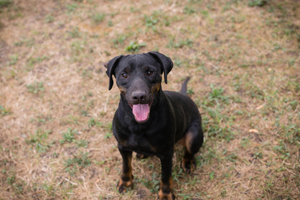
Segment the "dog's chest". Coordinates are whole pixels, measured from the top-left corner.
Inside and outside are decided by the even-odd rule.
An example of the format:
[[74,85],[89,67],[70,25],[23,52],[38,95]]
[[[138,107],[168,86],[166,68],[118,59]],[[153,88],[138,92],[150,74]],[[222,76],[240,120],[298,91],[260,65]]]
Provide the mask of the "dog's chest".
[[147,138],[144,134],[140,134],[138,135],[133,133],[129,133],[125,139],[124,137],[123,143],[122,145],[138,153],[150,153],[150,154],[155,152],[155,148]]

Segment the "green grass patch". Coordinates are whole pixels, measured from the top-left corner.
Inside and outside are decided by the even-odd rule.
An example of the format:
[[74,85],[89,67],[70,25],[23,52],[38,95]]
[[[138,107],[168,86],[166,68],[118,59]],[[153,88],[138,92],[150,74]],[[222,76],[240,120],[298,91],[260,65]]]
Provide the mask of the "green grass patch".
[[52,144],[48,144],[46,141],[48,138],[51,133],[52,135],[52,130],[47,130],[45,131],[41,129],[38,129],[34,134],[30,134],[30,138],[25,140],[27,143],[32,145],[38,153],[44,153],[49,149]]
[[87,157],[89,156],[88,153],[85,153],[81,152],[77,155],[73,157],[75,158],[69,159],[67,159],[64,164],[65,168],[64,172],[65,171],[67,172],[72,176],[73,176],[83,168],[87,167],[87,166],[91,165],[91,160]]

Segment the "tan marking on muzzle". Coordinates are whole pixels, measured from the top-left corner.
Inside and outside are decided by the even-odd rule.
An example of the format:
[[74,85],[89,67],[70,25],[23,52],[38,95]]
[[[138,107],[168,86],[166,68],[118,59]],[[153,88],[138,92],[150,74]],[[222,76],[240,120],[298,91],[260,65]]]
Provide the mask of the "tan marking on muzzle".
[[121,94],[125,96],[127,91],[127,89],[123,87],[118,87],[120,91]]
[[151,93],[153,94],[158,92],[160,88],[161,84],[159,83],[155,84],[151,87]]

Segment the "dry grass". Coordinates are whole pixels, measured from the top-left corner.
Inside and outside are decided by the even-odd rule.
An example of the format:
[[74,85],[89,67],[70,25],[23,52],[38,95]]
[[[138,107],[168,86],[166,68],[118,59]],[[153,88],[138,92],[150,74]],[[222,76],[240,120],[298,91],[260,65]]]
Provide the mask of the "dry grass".
[[[257,6],[251,7],[249,3],[259,1],[237,0],[210,1],[206,0],[163,1],[75,0],[48,1],[30,0],[26,1],[14,0],[11,4],[0,8],[0,185],[0,199],[155,199],[160,178],[160,164],[158,159],[153,157],[143,161],[134,160],[135,189],[123,195],[118,194],[115,187],[121,168],[121,160],[111,130],[111,120],[118,103],[119,96],[117,87],[108,92],[108,79],[101,64],[120,54],[158,50],[172,58],[175,66],[169,77],[168,85],[163,84],[164,89],[177,90],[182,79],[189,75],[193,76],[189,86],[189,92],[202,113],[206,139],[205,144],[197,156],[198,168],[192,175],[183,174],[179,165],[182,154],[178,146],[175,151],[173,169],[174,186],[177,199],[300,199],[300,193],[300,57],[300,9],[298,0],[270,0],[262,7]],[[138,48],[141,43],[146,45]]]

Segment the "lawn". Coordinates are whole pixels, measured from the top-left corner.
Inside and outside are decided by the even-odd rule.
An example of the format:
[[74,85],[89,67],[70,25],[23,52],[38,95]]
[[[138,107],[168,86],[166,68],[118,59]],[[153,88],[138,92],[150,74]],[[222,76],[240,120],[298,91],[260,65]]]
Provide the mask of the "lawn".
[[300,199],[300,5],[298,0],[152,0],[145,1],[133,0],[0,0],[0,199],[155,199],[159,190],[160,176],[160,163],[158,158],[152,157],[145,160],[133,159],[134,189],[122,194],[118,193],[116,187],[121,171],[122,163],[112,131],[112,118],[119,101],[119,91],[116,86],[108,91],[108,81],[103,64],[117,55],[158,51],[173,59],[174,67],[168,77],[168,84],[162,83],[162,89],[179,91],[181,82],[188,76],[192,76],[188,88],[188,94],[196,103],[202,116],[205,142],[197,156],[197,169],[190,174],[185,174],[179,166],[183,154],[182,147],[176,145],[173,161],[173,187],[177,199],[205,200],[210,199],[246,199],[287,200]]

